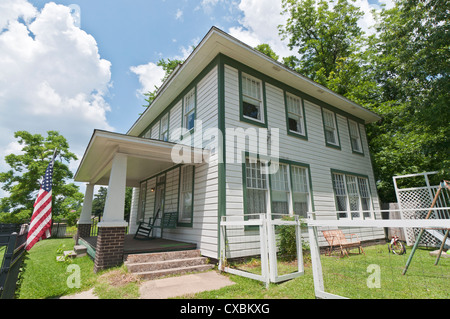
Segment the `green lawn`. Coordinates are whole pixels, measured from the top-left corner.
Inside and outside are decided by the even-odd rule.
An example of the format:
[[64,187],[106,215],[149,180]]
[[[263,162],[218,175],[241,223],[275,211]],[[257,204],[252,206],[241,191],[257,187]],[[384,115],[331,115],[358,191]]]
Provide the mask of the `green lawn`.
[[[57,262],[56,257],[60,255],[62,250],[72,250],[74,245],[74,241],[71,237],[66,239],[49,239],[38,242],[27,254],[23,266],[24,270],[21,276],[19,287],[17,294],[19,299],[35,299],[56,298],[61,296],[74,294],[86,290],[93,288],[95,292],[99,297],[104,299],[127,298],[138,298],[138,286],[136,280],[129,280],[129,276],[121,266],[113,269],[95,274],[93,270],[94,265],[92,260],[88,256],[72,259],[72,262]],[[80,288],[73,287],[74,281],[70,279],[76,274],[70,265],[75,265],[79,266],[80,282]],[[117,278],[121,279],[127,277],[128,280],[118,281]]]
[[[353,255],[343,258],[321,256],[325,287],[327,292],[351,298],[433,298],[450,299],[450,258],[441,258],[439,266],[434,266],[435,257],[429,256],[429,250],[420,249],[416,252],[411,267],[405,277],[401,273],[411,249],[403,257],[389,254],[384,244],[365,248],[366,255]],[[37,243],[27,255],[18,292],[18,298],[27,299],[35,299],[54,298],[94,288],[95,293],[101,298],[139,298],[139,281],[132,279],[122,266],[96,274],[93,271],[93,262],[89,257],[75,258],[72,263],[55,261],[60,249],[69,250],[73,248],[73,239],[49,239]],[[315,298],[311,264],[307,262],[304,275],[295,279],[277,284],[271,284],[267,290],[264,283],[234,275],[224,274],[237,284],[217,290],[200,293],[186,298],[215,299],[306,299]],[[367,271],[369,265],[379,265],[381,288],[367,288],[367,280],[371,274]],[[80,288],[70,288],[67,284],[67,280],[72,273],[67,271],[69,265],[78,265],[80,270]],[[239,265],[241,269],[246,267],[250,271],[258,272],[258,266],[253,264]]]

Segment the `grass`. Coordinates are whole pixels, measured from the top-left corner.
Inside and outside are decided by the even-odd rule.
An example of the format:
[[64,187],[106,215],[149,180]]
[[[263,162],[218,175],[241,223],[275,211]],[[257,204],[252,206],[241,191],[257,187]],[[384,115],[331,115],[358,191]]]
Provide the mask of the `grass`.
[[[365,247],[366,255],[352,255],[342,258],[321,256],[325,288],[327,292],[351,298],[383,298],[387,299],[400,298],[425,298],[446,299],[450,298],[450,258],[441,258],[438,266],[434,266],[435,258],[430,256],[428,249],[418,249],[406,276],[401,274],[410,252],[402,256],[389,254],[385,245]],[[124,267],[118,267],[94,274],[93,269],[93,261],[88,257],[73,259],[72,263],[55,261],[59,250],[69,250],[73,248],[73,239],[49,239],[37,243],[27,255],[18,291],[18,298],[29,299],[55,298],[91,289],[100,299],[139,299],[139,281],[125,271]],[[193,294],[183,298],[213,299],[315,299],[311,264],[306,262],[304,276],[278,284],[270,284],[268,290],[262,282],[234,275],[224,274],[237,284],[217,290]],[[67,280],[71,274],[67,269],[73,263],[80,267],[81,288],[68,288]],[[372,275],[368,270],[369,265],[379,265],[381,288],[367,288],[367,279]],[[256,259],[239,265],[240,269],[258,273],[260,265]],[[283,273],[289,272],[293,264],[289,263],[281,263],[280,266],[284,267]]]
[[[72,259],[71,262],[57,262],[56,257],[61,254],[62,250],[73,250],[74,242],[72,238],[65,239],[49,239],[38,242],[26,255],[17,293],[18,299],[36,299],[57,298],[61,296],[69,295],[94,288],[94,293],[103,299],[130,298],[138,298],[138,281],[130,279],[124,268],[120,267],[97,273],[93,272],[94,263],[88,256],[79,258]],[[70,288],[71,284],[68,285],[68,280],[71,281],[70,276],[76,274],[70,270],[69,265],[78,265],[80,272],[80,288]]]

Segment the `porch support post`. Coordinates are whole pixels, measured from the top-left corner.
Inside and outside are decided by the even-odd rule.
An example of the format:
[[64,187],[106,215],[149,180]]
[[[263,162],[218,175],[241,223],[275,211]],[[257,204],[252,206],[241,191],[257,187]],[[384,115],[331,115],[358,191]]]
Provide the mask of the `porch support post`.
[[132,196],[130,214],[129,225],[129,229],[128,233],[130,234],[134,234],[136,232],[137,228],[138,210],[139,202],[140,188],[134,187],[132,191]]
[[126,184],[127,156],[118,152],[113,159],[108,188],[108,192],[107,196],[102,220],[98,225],[98,234],[96,248],[96,252],[94,264],[94,272],[107,268],[119,265],[123,262],[123,251],[125,231],[128,224],[124,219],[125,192]]
[[77,232],[76,239],[76,244],[78,244],[78,239],[81,237],[85,238],[90,236],[91,226],[92,222],[91,221],[92,205],[94,188],[94,184],[87,184],[86,187],[83,205],[79,221],[78,222]]

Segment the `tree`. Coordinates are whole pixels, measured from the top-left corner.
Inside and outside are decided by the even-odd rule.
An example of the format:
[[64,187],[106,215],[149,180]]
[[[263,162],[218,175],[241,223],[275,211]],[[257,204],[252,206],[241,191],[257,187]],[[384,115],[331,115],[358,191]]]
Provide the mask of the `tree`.
[[94,196],[94,198],[92,204],[92,215],[98,217],[103,215],[104,208],[106,200],[107,194],[107,188],[105,187],[100,187],[98,191]]
[[78,192],[78,187],[72,183],[67,184],[65,180],[73,178],[73,174],[68,167],[63,161],[68,163],[72,160],[78,159],[73,153],[69,151],[69,144],[65,138],[55,131],[48,131],[45,138],[39,134],[34,134],[24,131],[17,131],[14,136],[22,147],[22,155],[11,154],[6,156],[5,160],[11,169],[6,172],[0,173],[0,183],[2,183],[2,189],[11,195],[0,200],[0,210],[7,208],[14,215],[22,211],[28,211],[30,216],[33,210],[33,206],[40,186],[39,181],[45,173],[46,169],[52,158],[55,148],[60,152],[54,165],[53,174],[52,199],[52,212],[54,216],[63,216],[80,205],[83,195]]
[[[106,202],[107,194],[108,189],[105,187],[100,187],[97,193],[94,197],[92,205],[92,213],[93,215],[98,217],[103,216],[104,207]],[[129,187],[126,188],[125,198],[124,215],[124,219],[128,221],[129,219],[130,214],[131,210],[132,192],[133,188]]]
[[354,78],[348,74],[354,74],[359,65],[358,56],[361,52],[361,48],[364,42],[363,32],[357,23],[363,14],[358,8],[346,0],[338,0],[337,2],[321,0],[305,0],[301,1],[291,0],[282,0],[283,12],[289,16],[285,26],[278,26],[283,39],[289,39],[289,49],[297,51],[300,57],[292,56],[283,59],[285,65],[321,84],[335,90],[338,93],[345,95],[349,90],[349,83]]
[[382,11],[378,17],[377,34],[373,36],[368,51],[372,70],[369,75],[377,81],[378,95],[375,102],[370,105],[371,109],[383,116],[383,120],[375,125],[369,126],[368,131],[376,175],[379,180],[379,196],[386,201],[394,200],[392,176],[427,171],[440,171],[440,175],[447,178],[450,171],[450,128],[449,124],[450,112],[449,102],[450,98],[450,24],[449,1],[409,1],[403,0],[397,2],[394,8]]
[[[161,82],[165,82],[170,75],[175,69],[177,66],[183,63],[183,61],[176,59],[172,59],[168,58],[170,59],[161,59],[157,62],[157,66],[158,66],[162,67],[165,72],[165,74]],[[159,88],[155,86],[155,89],[143,94],[148,98],[144,100],[149,104],[143,106],[148,108],[156,97]]]
[[273,50],[270,46],[269,44],[259,44],[259,45],[255,47],[255,49],[266,55],[271,58],[277,61],[278,61],[279,57]]

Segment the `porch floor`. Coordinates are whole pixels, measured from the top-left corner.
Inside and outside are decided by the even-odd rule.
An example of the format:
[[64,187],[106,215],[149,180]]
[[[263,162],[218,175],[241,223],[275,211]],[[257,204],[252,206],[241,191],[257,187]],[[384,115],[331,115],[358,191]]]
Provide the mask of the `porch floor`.
[[[160,238],[156,238],[148,240],[137,240],[133,238],[135,236],[132,234],[126,234],[124,241],[124,256],[131,254],[146,253],[190,250],[197,249],[196,244],[183,242]],[[88,244],[95,255],[95,251],[97,240],[97,236],[92,236],[90,237],[80,238],[80,244]],[[88,254],[89,252],[89,246],[88,248]]]

